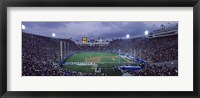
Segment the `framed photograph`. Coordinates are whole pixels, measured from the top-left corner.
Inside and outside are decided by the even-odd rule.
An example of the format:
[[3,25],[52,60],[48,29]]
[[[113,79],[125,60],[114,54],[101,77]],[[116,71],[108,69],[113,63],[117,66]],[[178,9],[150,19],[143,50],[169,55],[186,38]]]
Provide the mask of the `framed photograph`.
[[1,10],[0,33],[1,41],[0,52],[1,56],[0,61],[0,78],[1,98],[8,98],[57,97],[124,97],[161,98],[159,97],[170,98],[190,98],[199,97],[199,64],[198,55],[199,40],[200,6],[199,0],[170,0],[166,1],[150,0],[103,0],[99,1],[85,0],[28,0],[7,0],[0,3]]

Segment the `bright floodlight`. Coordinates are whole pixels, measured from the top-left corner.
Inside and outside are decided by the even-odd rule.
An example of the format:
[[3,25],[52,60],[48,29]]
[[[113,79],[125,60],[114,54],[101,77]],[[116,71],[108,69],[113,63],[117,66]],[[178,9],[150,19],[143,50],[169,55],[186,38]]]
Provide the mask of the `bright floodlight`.
[[126,38],[129,38],[130,37],[128,33],[126,36]]
[[25,30],[26,29],[25,25],[22,25],[22,29]]
[[56,36],[55,33],[52,33],[52,37],[55,37]]
[[147,34],[149,33],[146,29],[145,34],[145,35],[149,35]]

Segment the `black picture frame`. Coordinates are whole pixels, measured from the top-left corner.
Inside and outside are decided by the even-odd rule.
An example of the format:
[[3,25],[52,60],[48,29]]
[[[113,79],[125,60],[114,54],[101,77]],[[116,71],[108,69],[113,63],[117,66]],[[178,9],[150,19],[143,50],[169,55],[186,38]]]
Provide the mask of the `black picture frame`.
[[[199,36],[200,26],[200,0],[95,0],[97,1],[91,0],[2,0],[0,3],[0,56],[0,96],[3,98],[33,98],[38,97],[45,98],[49,97],[62,98],[66,97],[77,98],[86,97],[91,98],[96,97],[108,97],[106,98],[114,97],[123,98],[121,97],[128,98],[161,98],[159,97],[168,98],[198,98],[199,96],[199,76],[200,72],[199,61],[199,46],[200,48],[199,42],[200,34]],[[18,91],[7,91],[7,36],[7,7],[89,7],[87,6],[94,7],[193,7],[193,36],[194,40],[193,41],[193,49],[194,47],[193,54],[194,60],[193,67],[194,65],[193,72],[193,77],[194,81],[193,86],[194,90],[192,91],[149,91],[135,91],[131,92],[131,91],[127,92],[117,91],[119,92],[111,91],[108,92],[104,91],[97,92],[93,91],[82,91],[72,92],[74,91],[61,92],[51,91],[53,92],[45,91],[41,92],[37,91],[38,92],[22,91],[24,92]]]

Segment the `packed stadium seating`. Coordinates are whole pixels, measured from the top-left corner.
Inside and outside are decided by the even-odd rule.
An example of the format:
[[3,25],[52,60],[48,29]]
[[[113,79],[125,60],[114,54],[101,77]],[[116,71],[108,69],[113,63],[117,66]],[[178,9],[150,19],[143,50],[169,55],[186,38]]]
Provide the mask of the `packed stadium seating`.
[[92,51],[96,52],[100,52],[106,47],[104,46],[94,46],[86,45],[82,45],[84,46],[79,46],[80,50],[83,51],[87,51],[94,52]]
[[[59,64],[61,60],[60,53],[60,41],[65,42],[70,45],[68,55],[74,53],[78,51],[103,51],[118,52],[120,49],[120,52],[131,55],[134,55],[134,50],[135,52],[135,57],[137,57],[146,60],[153,63],[160,62],[162,62],[174,60],[178,60],[178,35],[175,35],[166,37],[156,38],[150,39],[142,37],[130,39],[119,39],[111,41],[108,46],[104,47],[94,46],[84,46],[80,47],[75,44],[72,40],[68,39],[60,39],[40,36],[26,33],[22,33],[22,75],[25,76],[100,76],[104,76],[107,74],[101,73],[84,73],[63,69]],[[170,75],[173,76],[177,76],[178,74],[177,67],[159,66],[154,66],[156,65],[152,66],[145,66],[142,70],[138,71],[130,72],[129,73],[136,76],[166,76]],[[111,69],[113,70],[117,70],[117,69],[114,65]],[[64,54],[64,49],[63,52]]]
[[163,62],[167,61],[176,60],[178,59],[178,35],[174,35],[172,36],[157,38],[150,39],[143,37],[131,39],[121,39],[115,40],[111,42],[110,43],[107,47],[106,50],[111,51],[113,51],[118,52],[120,49],[120,52],[131,55],[134,55],[134,48],[135,50],[135,56],[142,59],[147,60],[150,62],[154,63],[159,62]]
[[[22,35],[22,57],[23,66],[22,67],[23,72],[22,75],[29,75],[33,76],[36,75],[64,75],[69,74],[73,75],[73,72],[68,71],[63,69],[58,65],[61,59],[60,56],[60,41],[62,41],[70,44],[70,50],[76,51],[79,49],[73,41],[69,40],[57,39],[45,37],[35,35],[24,33]],[[63,51],[64,53],[64,50]]]
[[130,72],[133,76],[178,76],[178,68],[176,67],[169,67],[165,65],[163,66],[157,66],[154,65],[150,66],[145,66],[142,70]]

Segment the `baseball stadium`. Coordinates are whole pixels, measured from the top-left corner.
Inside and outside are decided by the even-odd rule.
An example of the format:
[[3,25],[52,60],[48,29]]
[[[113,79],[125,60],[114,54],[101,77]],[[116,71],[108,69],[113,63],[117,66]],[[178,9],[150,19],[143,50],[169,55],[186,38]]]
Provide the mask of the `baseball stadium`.
[[[178,22],[159,22],[159,24],[146,22],[147,23],[124,22],[120,23],[116,22],[104,22],[103,25],[98,25],[102,22],[95,22],[91,23],[85,22],[84,25],[80,22],[76,23],[65,23],[65,26],[63,26],[59,23],[45,22],[47,23],[23,22],[22,25],[22,76],[178,76]],[[91,25],[100,26],[97,28],[91,26]],[[147,27],[143,29],[145,25],[149,26],[147,29]],[[56,33],[47,33],[50,31]],[[57,32],[53,29],[56,27]],[[115,33],[111,31],[119,32],[120,33]],[[80,27],[80,31],[76,30]],[[134,33],[132,32],[142,32],[140,33]],[[48,32],[46,33],[40,33],[42,32]],[[140,27],[141,23],[143,25]],[[67,28],[69,29],[62,29]]]

